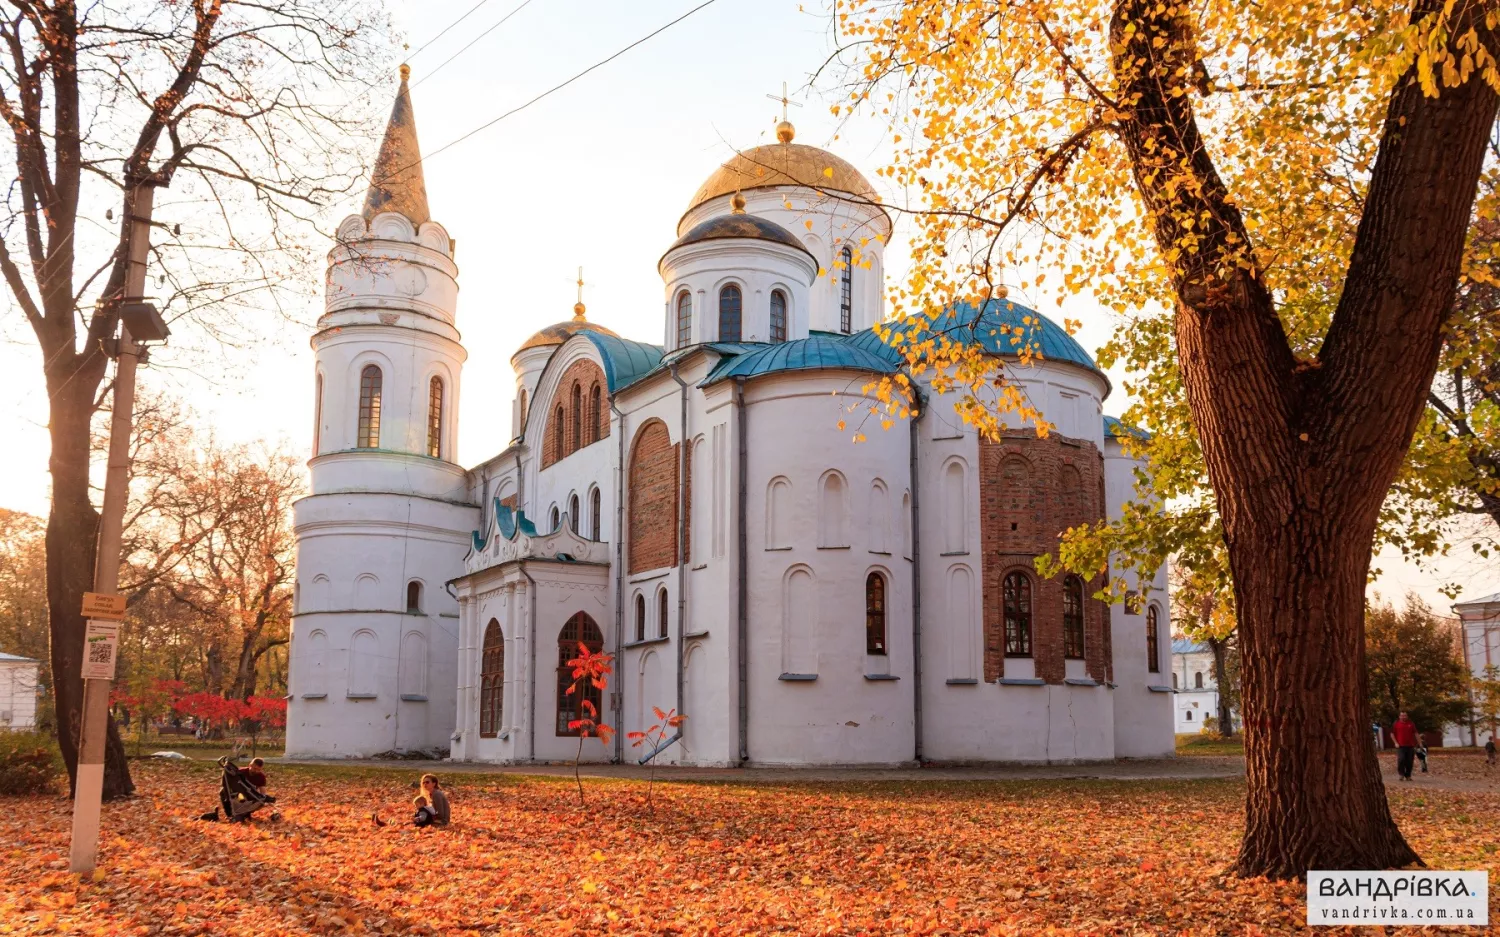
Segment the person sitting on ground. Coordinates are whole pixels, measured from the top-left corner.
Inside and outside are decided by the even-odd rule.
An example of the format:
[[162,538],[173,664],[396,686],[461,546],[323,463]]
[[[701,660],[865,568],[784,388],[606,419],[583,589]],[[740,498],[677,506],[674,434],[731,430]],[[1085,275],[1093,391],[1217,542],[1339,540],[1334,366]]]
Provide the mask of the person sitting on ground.
[[418,827],[430,826],[434,821],[434,812],[427,798],[419,794],[414,799],[415,814],[413,820],[414,825]]
[[251,760],[244,772],[246,778],[260,793],[265,793],[268,782],[264,769],[264,762],[262,758],[257,757]]
[[421,787],[424,795],[429,802],[432,815],[431,824],[438,826],[445,826],[449,824],[451,816],[449,803],[445,793],[440,787],[437,777],[432,774],[424,774],[421,779]]

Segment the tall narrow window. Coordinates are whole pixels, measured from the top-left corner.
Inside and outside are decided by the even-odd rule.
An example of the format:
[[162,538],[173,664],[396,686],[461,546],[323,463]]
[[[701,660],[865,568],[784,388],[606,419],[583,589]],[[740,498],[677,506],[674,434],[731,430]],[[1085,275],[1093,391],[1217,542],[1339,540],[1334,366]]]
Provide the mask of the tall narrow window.
[[1148,673],[1159,673],[1159,652],[1158,613],[1157,606],[1153,604],[1147,608],[1146,634]]
[[741,289],[736,285],[730,284],[722,288],[719,295],[719,319],[718,340],[722,342],[737,342],[741,341],[742,299]]
[[589,424],[588,437],[590,443],[597,442],[601,438],[602,398],[600,384],[594,383],[590,391]]
[[668,638],[669,606],[668,594],[665,588],[658,589],[657,602],[658,631],[656,635],[660,638]]
[[1030,579],[1020,572],[1012,572],[1005,577],[1003,587],[1005,630],[1005,657],[1030,657],[1032,653],[1032,600]]
[[635,601],[635,641],[644,641],[646,637],[647,613],[646,601],[643,595],[637,593]]
[[880,573],[870,573],[867,577],[865,590],[866,600],[866,653],[873,655],[886,655],[886,582]]
[[591,492],[590,503],[591,539],[597,542],[601,539],[601,491],[597,487]]
[[556,532],[561,527],[560,514],[559,509],[553,505],[550,515],[550,532]]
[[421,606],[422,598],[422,584],[417,581],[408,582],[406,598],[406,611],[409,613],[420,613],[422,610]]
[[691,341],[691,295],[687,290],[683,290],[678,295],[676,303],[677,348],[686,347]]
[[1077,576],[1068,576],[1063,582],[1063,635],[1064,657],[1070,659],[1082,659],[1084,655],[1084,601],[1082,580]]
[[480,723],[480,736],[486,738],[496,737],[502,723],[504,686],[504,638],[497,620],[490,619],[483,637],[481,666]]
[[1196,689],[1200,689],[1204,688],[1204,679],[1203,672],[1199,671],[1194,674],[1194,686]]
[[770,299],[770,317],[769,340],[774,343],[787,341],[787,303],[785,294],[779,290],[773,290]]
[[[569,724],[586,717],[597,722],[601,719],[602,691],[587,681],[569,694],[568,689],[573,686],[572,669],[567,662],[579,657],[581,644],[594,655],[603,651],[603,637],[596,623],[585,612],[579,612],[570,618],[558,634],[557,709],[556,736],[578,736],[580,731]],[[589,702],[592,712],[582,704]]]
[[427,454],[433,458],[441,458],[442,450],[441,446],[444,398],[444,389],[442,379],[435,375],[430,382],[427,445]]
[[842,249],[840,256],[842,265],[840,288],[840,330],[845,334],[849,334],[852,330],[852,249],[847,246]]
[[571,452],[582,448],[583,440],[582,430],[584,419],[584,414],[582,408],[582,393],[580,384],[574,383],[572,388],[571,395],[573,426]]
[[560,460],[567,454],[565,448],[565,426],[566,420],[564,407],[559,405],[555,408],[554,423],[552,434],[556,460]]
[[570,497],[569,506],[569,525],[572,533],[577,534],[579,529],[579,500],[576,494]]
[[1172,685],[1173,689],[1179,689],[1179,676],[1175,671],[1172,675]]
[[323,396],[323,374],[317,374],[315,384],[315,422],[312,452],[315,457],[320,451],[321,415]]
[[523,388],[519,394],[519,418],[520,422],[517,428],[517,435],[524,430],[527,413],[527,393]]
[[382,374],[379,367],[372,364],[364,367],[361,374],[357,445],[360,448],[378,448],[380,443],[380,425],[382,382]]

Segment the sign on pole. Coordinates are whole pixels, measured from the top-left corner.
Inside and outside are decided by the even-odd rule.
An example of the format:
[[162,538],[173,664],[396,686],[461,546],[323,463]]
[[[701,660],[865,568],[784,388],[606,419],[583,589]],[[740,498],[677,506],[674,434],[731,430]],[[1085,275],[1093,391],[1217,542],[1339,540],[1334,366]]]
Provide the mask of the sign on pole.
[[126,597],[122,595],[85,592],[83,598],[82,613],[85,617],[114,620],[121,620],[125,617],[126,609]]
[[113,680],[115,674],[120,628],[120,622],[95,619],[88,619],[85,637],[85,651],[82,669],[82,679]]

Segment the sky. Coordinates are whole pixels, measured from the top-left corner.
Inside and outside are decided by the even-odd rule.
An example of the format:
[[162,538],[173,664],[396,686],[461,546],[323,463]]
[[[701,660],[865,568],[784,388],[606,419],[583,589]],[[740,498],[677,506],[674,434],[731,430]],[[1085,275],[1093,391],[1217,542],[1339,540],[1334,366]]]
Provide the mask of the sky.
[[[457,241],[460,292],[458,323],[469,356],[462,375],[459,461],[470,466],[500,451],[509,439],[514,380],[508,357],[536,329],[570,317],[581,265],[589,318],[629,338],[661,342],[662,288],[655,264],[676,235],[676,223],[701,182],[737,150],[772,141],[781,106],[766,97],[790,85],[798,142],[825,147],[860,168],[880,188],[875,172],[889,157],[889,139],[875,119],[837,125],[829,110],[838,89],[826,75],[811,89],[808,82],[832,51],[831,21],[820,0],[719,0],[530,108],[423,162],[430,208]],[[702,0],[535,0],[434,74],[443,61],[522,4],[520,0],[488,0],[450,32],[423,46],[478,0],[393,0],[390,10],[412,54],[412,99],[423,153],[431,153],[690,10]],[[142,379],[144,385],[184,398],[221,442],[268,440],[305,453],[311,443],[313,359],[308,344],[320,305],[311,301],[293,326],[267,318],[266,334],[205,364],[167,347]],[[0,463],[0,506],[44,515],[48,497],[46,403],[34,341],[13,308],[0,313],[0,400],[0,437],[11,442]],[[1414,589],[1440,610],[1450,603],[1436,589],[1454,581],[1470,596],[1500,591],[1495,564],[1464,556],[1424,571],[1387,556],[1376,561],[1387,572],[1375,587],[1389,597]],[[1048,314],[1082,320],[1079,340],[1092,351],[1108,337],[1114,321],[1085,298],[1071,298]],[[903,225],[899,222],[886,261],[891,282],[904,273]],[[1127,405],[1118,389],[1105,411],[1119,414]],[[348,198],[347,213],[359,211],[363,193]],[[1110,373],[1117,389],[1124,374]]]

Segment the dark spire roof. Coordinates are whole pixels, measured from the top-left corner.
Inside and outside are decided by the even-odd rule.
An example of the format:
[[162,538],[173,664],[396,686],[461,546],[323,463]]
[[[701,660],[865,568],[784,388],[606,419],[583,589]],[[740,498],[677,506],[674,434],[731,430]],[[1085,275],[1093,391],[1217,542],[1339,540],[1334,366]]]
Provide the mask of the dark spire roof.
[[374,167],[362,214],[367,223],[381,212],[398,212],[417,226],[430,220],[430,216],[413,111],[407,82],[409,67],[401,65],[401,81],[388,124]]

